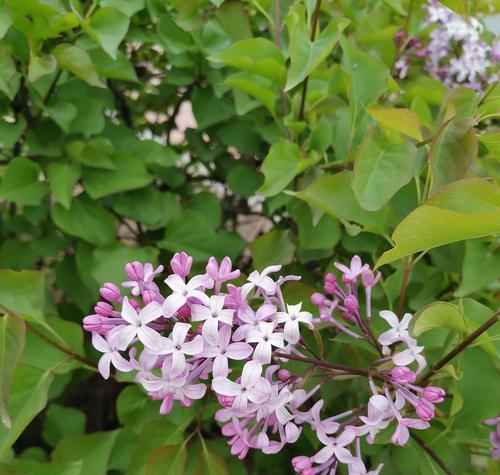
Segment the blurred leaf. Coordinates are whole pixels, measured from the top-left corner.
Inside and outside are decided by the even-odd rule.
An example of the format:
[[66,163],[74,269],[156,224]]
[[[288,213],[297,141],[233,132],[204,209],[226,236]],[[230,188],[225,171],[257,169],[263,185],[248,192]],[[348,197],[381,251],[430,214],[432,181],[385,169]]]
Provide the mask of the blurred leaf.
[[332,19],[315,39],[311,42],[309,28],[305,20],[305,12],[301,17],[293,18],[288,21],[289,34],[290,38],[289,49],[290,59],[291,63],[288,71],[285,91],[292,89],[300,83],[326,59],[338,41],[342,32],[348,25],[351,22],[345,18]]
[[392,236],[394,243],[393,249],[385,252],[376,263],[376,268],[403,257],[425,250],[453,242],[485,236],[500,232],[500,187],[481,179],[470,179],[456,182],[445,187],[426,202],[410,213],[397,227]]
[[16,202],[25,205],[38,205],[46,194],[48,190],[47,184],[40,181],[39,177],[41,170],[37,163],[25,158],[18,157],[11,160],[4,174],[0,187],[0,196],[8,200]]
[[215,13],[215,17],[223,28],[229,35],[233,41],[243,40],[252,37],[252,31],[247,12],[246,12],[243,1],[230,1],[221,6],[221,2],[219,2],[219,8]]
[[0,91],[3,91],[10,100],[13,100],[18,90],[20,82],[20,75],[17,73],[14,61],[4,47],[0,44]]
[[500,131],[492,131],[494,132],[485,133],[477,136],[480,142],[485,145],[492,155],[498,160],[500,160]]
[[56,200],[62,204],[67,209],[69,208],[73,194],[73,189],[76,182],[80,176],[80,167],[74,164],[60,163],[56,162],[50,164],[48,168],[48,175],[50,188]]
[[0,5],[0,39],[2,39],[5,35],[9,29],[12,23],[12,17],[9,8],[5,5]]
[[9,430],[12,426],[8,408],[9,408],[10,391],[13,377],[25,344],[25,323],[19,317],[7,314],[0,318],[0,380],[2,383],[0,389],[0,420]]
[[275,93],[273,90],[271,82],[257,75],[246,72],[240,72],[232,75],[226,79],[225,84],[232,88],[242,91],[251,96],[254,97],[264,105],[274,117],[275,111]]
[[56,71],[57,67],[57,60],[53,55],[49,55],[40,57],[33,55],[30,60],[28,76],[30,82],[34,82],[43,77]]
[[75,408],[63,406],[52,402],[45,413],[45,422],[44,426],[43,437],[47,443],[54,447],[65,437],[82,434],[84,433],[86,420],[85,414],[81,411]]
[[302,191],[294,193],[295,196],[326,212],[344,223],[354,222],[362,226],[367,230],[378,234],[385,235],[387,231],[388,221],[388,211],[385,207],[376,212],[370,212],[366,211],[359,206],[350,185],[352,174],[351,172],[342,172],[334,175],[327,176],[320,178],[312,183]]
[[97,202],[92,200],[87,196],[82,194],[72,200],[70,208],[66,210],[62,205],[57,204],[51,209],[52,218],[57,226],[70,235],[75,236],[98,246],[109,244],[115,240],[118,224],[118,220]]
[[412,321],[412,331],[416,338],[426,332],[436,328],[442,328],[452,330],[460,333],[464,333],[466,329],[465,322],[465,318],[456,305],[445,302],[435,302],[427,306],[416,314],[415,315]]
[[6,121],[0,121],[0,146],[6,149],[12,148],[15,144],[20,138],[25,130],[26,126],[26,120],[21,116],[15,123],[11,123]]
[[477,139],[472,128],[472,119],[465,119],[455,118],[448,122],[442,125],[440,130],[431,145],[429,157],[432,173],[432,193],[434,193],[444,186],[465,177],[467,172],[477,155]]
[[119,432],[119,430],[105,432],[97,432],[90,434],[74,435],[64,438],[57,446],[52,454],[53,462],[75,462],[83,459],[81,475],[106,475],[109,462],[112,450]]
[[4,459],[7,451],[17,439],[31,421],[45,406],[47,402],[47,394],[53,379],[53,374],[51,370],[41,370],[28,366],[19,365],[14,374],[14,378],[12,383],[9,407],[9,411],[11,419],[11,428],[7,429],[2,425],[0,425],[0,459]]
[[269,265],[281,264],[285,265],[291,263],[294,255],[295,247],[290,237],[290,232],[275,229],[259,237],[250,244],[250,249],[252,253],[253,261],[253,266],[257,269],[261,270]]
[[92,63],[90,56],[86,51],[76,46],[68,44],[60,44],[54,48],[53,53],[60,67],[78,77],[92,86],[101,87],[107,87],[99,78]]
[[243,195],[246,199],[254,195],[255,195],[257,188],[263,183],[263,177],[253,168],[246,164],[242,163],[232,168],[227,177],[227,182],[234,193]]
[[390,108],[386,109],[380,108],[382,109],[369,109],[368,112],[375,120],[381,124],[404,134],[417,140],[422,140],[422,136],[420,128],[420,121],[416,113],[409,109],[397,108]]
[[127,15],[115,8],[109,7],[102,7],[93,15],[89,24],[92,34],[97,40],[104,50],[114,59],[116,59],[119,45],[124,38],[128,30],[130,21]]
[[227,49],[209,57],[210,60],[217,62],[259,75],[270,80],[281,88],[285,85],[286,72],[284,64],[285,62],[284,57],[274,43],[264,38],[253,38],[237,42]]
[[462,297],[476,291],[481,290],[500,277],[500,256],[499,252],[493,249],[486,243],[479,240],[467,241],[462,271],[462,279],[459,287],[455,290],[454,295],[458,297]]
[[187,458],[187,450],[184,444],[175,446],[171,445],[158,448],[149,454],[146,470],[146,475],[182,475],[185,473],[185,469]]
[[223,458],[207,449],[206,445],[203,445],[203,458],[199,462],[193,475],[230,475],[230,473]]
[[357,200],[362,207],[369,211],[378,211],[393,197],[395,193],[412,179],[415,173],[417,154],[417,149],[412,143],[392,144],[385,140],[372,129],[367,134],[356,154],[352,187]]
[[129,17],[131,17],[136,13],[143,9],[145,6],[145,0],[101,0],[99,4],[103,7],[112,7],[119,10],[123,13]]

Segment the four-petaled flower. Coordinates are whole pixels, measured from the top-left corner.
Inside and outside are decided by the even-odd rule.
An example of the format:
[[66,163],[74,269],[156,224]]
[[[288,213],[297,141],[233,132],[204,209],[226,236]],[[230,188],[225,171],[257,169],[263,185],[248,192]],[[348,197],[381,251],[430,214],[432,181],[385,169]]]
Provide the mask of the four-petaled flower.
[[98,363],[98,370],[104,379],[108,379],[110,374],[110,364],[112,363],[114,367],[120,371],[129,372],[133,369],[131,365],[119,352],[126,349],[127,345],[118,347],[116,345],[109,342],[98,333],[92,333],[92,342],[94,347],[103,354]]
[[380,317],[386,320],[392,328],[383,333],[378,337],[378,341],[383,345],[390,345],[399,341],[407,341],[410,337],[408,331],[408,327],[412,317],[411,313],[406,313],[400,322],[396,314],[388,310],[379,312]]
[[214,285],[212,279],[207,275],[199,275],[195,276],[186,283],[178,274],[173,274],[165,279],[165,283],[170,287],[173,292],[165,300],[163,304],[163,315],[167,318],[174,316],[178,309],[187,302],[188,298],[195,298],[205,305],[209,305],[209,298],[204,292],[199,289],[204,288],[210,288]]
[[424,357],[420,354],[425,347],[416,345],[416,340],[409,338],[407,342],[408,348],[400,352],[395,354],[392,358],[393,362],[398,366],[406,366],[416,361],[418,365],[417,373],[420,373],[426,366],[426,361]]
[[214,345],[218,342],[219,322],[231,326],[233,321],[234,310],[228,309],[223,309],[225,298],[224,296],[215,295],[215,296],[210,297],[209,306],[194,304],[191,308],[192,321],[203,321],[202,334],[205,339],[209,344]]
[[284,337],[289,343],[294,344],[298,343],[300,339],[299,322],[305,323],[310,327],[312,327],[312,314],[305,311],[301,311],[302,303],[295,305],[287,305],[287,312],[277,312],[276,317],[276,323],[284,323]]
[[249,331],[245,340],[249,343],[258,343],[254,351],[253,359],[265,364],[269,364],[271,362],[272,352],[272,347],[284,348],[284,338],[283,333],[274,333],[276,322],[269,322],[261,321],[257,327]]
[[369,268],[367,264],[362,265],[362,262],[359,256],[356,255],[351,258],[350,266],[348,267],[342,264],[335,262],[335,267],[341,271],[346,279],[352,282],[356,281],[358,276],[360,276],[363,272]]
[[124,296],[121,314],[122,318],[128,325],[121,325],[112,331],[109,337],[110,343],[117,348],[126,348],[136,336],[148,349],[155,351],[161,349],[163,338],[159,333],[147,325],[162,316],[162,311],[161,305],[153,301],[141,309],[139,314],[130,303],[127,297]]
[[253,360],[246,363],[243,369],[240,382],[236,383],[225,377],[218,376],[213,379],[212,386],[215,392],[221,395],[226,396],[235,397],[231,408],[242,410],[246,409],[249,401],[258,404],[262,403],[268,398],[268,393],[257,384],[261,381],[262,366],[260,362]]
[[255,287],[263,291],[268,295],[274,295],[276,291],[277,287],[276,283],[268,274],[272,273],[277,272],[281,269],[281,265],[267,266],[262,272],[255,271],[251,272],[248,278],[248,282],[242,286],[244,295],[246,295]]
[[356,437],[356,435],[352,429],[347,428],[337,437],[330,437],[318,430],[317,435],[319,440],[325,445],[313,458],[314,462],[321,464],[332,458],[334,455],[341,463],[349,463],[353,457],[350,451],[344,447],[352,443]]

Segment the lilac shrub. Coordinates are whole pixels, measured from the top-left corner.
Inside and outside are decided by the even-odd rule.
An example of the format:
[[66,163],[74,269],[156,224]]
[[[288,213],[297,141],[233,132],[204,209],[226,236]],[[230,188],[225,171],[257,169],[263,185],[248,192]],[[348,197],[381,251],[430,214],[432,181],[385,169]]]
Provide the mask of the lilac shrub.
[[[284,299],[283,284],[301,279],[293,275],[279,275],[282,266],[269,266],[261,272],[253,271],[243,283],[239,270],[233,270],[231,261],[227,256],[220,262],[211,257],[203,274],[190,276],[193,259],[183,252],[175,254],[170,263],[171,274],[165,277],[166,293],[155,281],[165,269],[137,262],[126,264],[125,271],[129,280],[121,284],[122,289],[111,283],[105,283],[100,290],[102,300],[95,305],[95,313],[84,318],[84,328],[91,333],[94,347],[103,354],[98,363],[100,374],[107,379],[113,366],[119,372],[133,372],[135,381],[143,387],[150,397],[161,402],[160,414],[171,412],[176,400],[180,406],[188,407],[211,391],[221,405],[215,416],[233,454],[243,460],[251,448],[270,455],[297,441],[306,424],[316,435],[321,447],[315,454],[304,454],[293,458],[291,462],[295,471],[303,475],[334,474],[340,464],[346,465],[350,475],[380,474],[382,464],[368,472],[361,455],[361,439],[372,445],[378,433],[394,421],[395,429],[390,437],[393,444],[406,445],[411,429],[426,430],[435,415],[435,405],[441,403],[446,395],[442,388],[418,384],[418,379],[426,365],[423,349],[408,331],[413,315],[405,314],[401,320],[387,309],[372,317],[370,293],[381,277],[355,255],[348,266],[336,263],[341,279],[330,273],[325,276],[324,293],[313,293],[311,300],[318,310],[317,316],[303,310],[301,303],[290,305]],[[370,394],[366,403],[338,414],[324,414],[320,383],[306,389],[304,374],[293,374],[285,367],[288,360],[297,360],[328,371],[328,377],[355,375],[365,377]],[[368,342],[380,356],[366,369],[354,368],[317,358],[301,335],[304,331],[328,328]],[[380,318],[387,323],[385,332],[374,334],[373,318]]]

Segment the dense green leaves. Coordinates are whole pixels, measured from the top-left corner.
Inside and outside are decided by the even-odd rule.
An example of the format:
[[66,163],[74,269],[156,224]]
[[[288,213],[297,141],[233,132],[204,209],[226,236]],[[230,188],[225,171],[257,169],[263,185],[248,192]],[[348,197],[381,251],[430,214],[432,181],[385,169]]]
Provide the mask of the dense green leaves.
[[457,241],[485,236],[500,232],[500,189],[495,185],[481,179],[471,179],[456,182],[444,188],[421,206],[412,211],[398,226],[391,237],[395,245],[393,249],[384,253],[378,261],[377,267],[417,252]]
[[57,60],[59,67],[71,73],[93,86],[100,87],[104,87],[104,85],[98,76],[93,65],[90,57],[86,51],[76,46],[65,44],[61,44],[56,47],[53,52],[54,55]]

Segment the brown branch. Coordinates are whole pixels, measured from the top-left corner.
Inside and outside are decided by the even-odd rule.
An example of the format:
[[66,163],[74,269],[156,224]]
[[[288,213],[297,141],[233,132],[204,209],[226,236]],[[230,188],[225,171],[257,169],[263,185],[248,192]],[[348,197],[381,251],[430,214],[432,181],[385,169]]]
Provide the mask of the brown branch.
[[[310,37],[311,41],[314,41],[319,21],[320,12],[321,8],[321,0],[316,0],[315,11],[314,9],[312,20],[312,28]],[[305,104],[307,92],[308,85],[308,81],[309,77],[307,76],[304,80],[303,85],[301,101],[298,118],[299,120],[303,120],[305,111]]]
[[434,450],[429,447],[425,441],[411,431],[411,436],[423,450],[425,450],[427,453],[436,463],[447,475],[455,475],[446,465],[443,461],[434,451]]
[[451,351],[433,366],[420,380],[418,384],[421,385],[426,384],[432,376],[456,356],[464,350],[475,340],[482,334],[498,322],[500,315],[500,310],[495,313],[485,322],[459,344]]
[[115,101],[115,105],[119,115],[123,121],[127,128],[133,128],[133,124],[131,112],[128,106],[124,97],[112,81],[111,79],[107,79],[107,84],[109,89],[112,93]]

